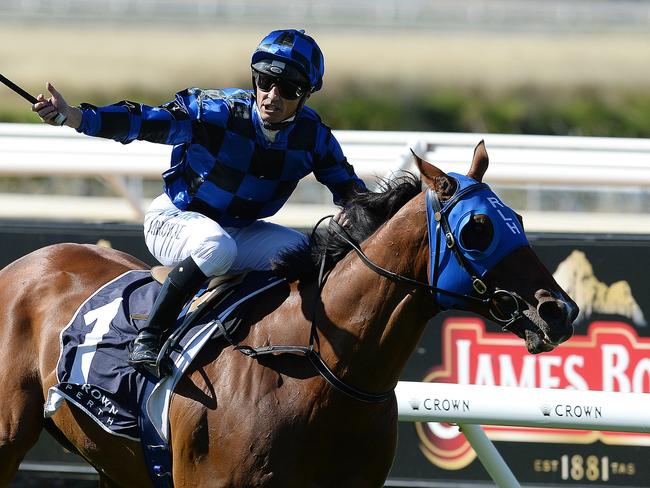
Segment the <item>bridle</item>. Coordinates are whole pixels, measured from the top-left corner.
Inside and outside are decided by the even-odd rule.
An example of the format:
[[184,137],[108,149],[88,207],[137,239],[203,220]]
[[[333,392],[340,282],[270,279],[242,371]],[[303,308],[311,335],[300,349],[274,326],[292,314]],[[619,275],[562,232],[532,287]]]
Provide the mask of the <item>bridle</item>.
[[[458,240],[454,236],[449,220],[449,215],[456,204],[473,193],[485,190],[489,191],[489,186],[483,183],[474,183],[464,188],[459,190],[443,205],[434,189],[427,188],[425,194],[430,250],[435,244],[435,256],[431,254],[428,290],[433,294],[440,294],[460,299],[466,303],[474,303],[481,306],[487,306],[490,314],[494,321],[500,324],[503,330],[512,332],[515,322],[523,316],[520,301],[513,292],[488,285],[478,274],[473,266],[459,247]],[[454,292],[444,288],[436,287],[440,274],[440,267],[441,235],[444,235],[445,246],[453,253],[458,265],[471,280],[471,288],[478,296]],[[435,243],[433,233],[434,221],[438,223],[435,227]],[[499,303],[506,306],[503,308],[499,307]]]
[[[504,331],[511,331],[516,321],[524,315],[520,305],[520,301],[514,293],[510,291],[490,286],[476,274],[472,266],[459,247],[449,223],[449,214],[457,202],[474,192],[489,189],[488,185],[481,183],[476,183],[459,191],[443,206],[436,192],[428,187],[425,191],[425,198],[429,235],[430,250],[435,249],[435,253],[431,251],[429,283],[413,279],[390,271],[374,263],[353,240],[341,225],[332,220],[338,228],[334,233],[352,247],[364,264],[376,273],[389,279],[394,282],[407,284],[426,290],[434,296],[441,294],[466,303],[470,303],[487,308],[494,321],[500,324]],[[478,296],[458,292],[443,288],[437,286],[440,270],[439,262],[440,250],[441,232],[444,232],[444,241],[447,248],[452,251],[461,269],[470,277],[472,289]],[[498,307],[499,304],[506,305],[509,310]],[[432,221],[438,222],[433,231]],[[444,310],[448,307],[440,306]]]
[[[514,325],[523,315],[519,300],[513,292],[491,286],[480,277],[461,250],[453,233],[449,220],[449,215],[456,204],[476,192],[490,189],[485,183],[474,183],[457,191],[451,199],[442,204],[434,189],[426,188],[425,197],[429,235],[430,272],[428,282],[419,281],[386,269],[371,260],[349,235],[342,225],[335,221],[332,215],[324,217],[318,221],[312,233],[312,239],[323,221],[330,219],[328,232],[337,236],[351,246],[364,264],[374,272],[394,282],[404,284],[426,290],[434,296],[443,295],[461,303],[470,303],[488,308],[493,319],[501,325],[504,331],[512,331]],[[344,382],[327,366],[317,349],[319,341],[315,318],[315,311],[328,276],[324,269],[327,257],[326,246],[322,250],[318,283],[318,292],[315,297],[314,310],[312,317],[309,342],[308,346],[272,345],[256,348],[235,343],[229,335],[225,333],[225,338],[240,352],[250,357],[256,357],[269,354],[298,354],[306,356],[322,377],[336,389],[358,400],[369,403],[383,402],[392,397],[393,390],[378,394],[364,392]],[[444,231],[444,244],[452,252],[460,267],[470,279],[472,291],[477,295],[450,290],[437,286],[440,275],[439,259],[441,252],[441,236]],[[506,307],[505,313],[499,305]]]

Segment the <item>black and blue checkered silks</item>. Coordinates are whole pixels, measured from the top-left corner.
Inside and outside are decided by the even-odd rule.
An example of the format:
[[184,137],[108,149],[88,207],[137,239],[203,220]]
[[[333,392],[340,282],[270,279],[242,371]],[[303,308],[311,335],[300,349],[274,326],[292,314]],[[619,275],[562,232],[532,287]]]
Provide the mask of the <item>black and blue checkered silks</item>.
[[194,88],[179,92],[173,101],[156,108],[127,101],[104,107],[83,104],[83,118],[79,131],[88,135],[109,138],[126,144],[136,139],[173,145],[170,168],[163,173],[165,191],[179,209],[197,211],[211,218],[225,227],[243,227],[259,219],[273,215],[284,205],[301,178],[313,172],[317,180],[330,188],[336,204],[342,204],[353,188],[366,188],[344,156],[339,143],[313,110],[305,106],[298,114],[294,124],[278,132],[272,144],[263,135],[252,92],[238,89],[204,90]]
[[322,80],[324,73],[324,60],[322,52],[313,38],[298,30],[290,30],[280,30],[272,32],[262,40],[252,57],[252,65],[262,60],[272,59],[286,62],[299,70],[306,76],[310,83],[312,93],[322,88]]

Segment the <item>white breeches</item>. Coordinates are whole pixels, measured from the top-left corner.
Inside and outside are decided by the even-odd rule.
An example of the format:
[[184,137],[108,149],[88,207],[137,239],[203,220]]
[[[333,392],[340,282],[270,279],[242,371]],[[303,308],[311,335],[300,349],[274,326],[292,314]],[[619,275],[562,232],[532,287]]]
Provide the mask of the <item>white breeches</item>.
[[190,211],[182,211],[175,207],[167,195],[163,193],[152,202],[145,215],[144,224],[145,242],[152,255],[165,266],[174,266],[190,255],[203,273],[210,277],[232,272],[239,272],[247,269],[262,270],[270,269],[271,261],[283,250],[297,246],[308,239],[305,235],[292,229],[260,220],[246,227],[241,228],[229,227],[224,228],[211,219],[199,213]]

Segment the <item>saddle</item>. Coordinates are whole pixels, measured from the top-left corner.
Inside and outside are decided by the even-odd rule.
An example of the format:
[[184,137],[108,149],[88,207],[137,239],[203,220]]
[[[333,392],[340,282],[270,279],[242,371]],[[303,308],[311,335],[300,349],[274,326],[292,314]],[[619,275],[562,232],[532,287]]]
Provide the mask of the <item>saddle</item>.
[[[218,299],[232,289],[241,284],[249,271],[244,271],[240,273],[227,274],[218,276],[210,280],[204,292],[196,295],[192,300],[188,309],[188,314],[196,311],[200,305],[211,303],[218,303]],[[151,275],[154,280],[162,285],[173,268],[166,266],[154,266],[151,270]]]

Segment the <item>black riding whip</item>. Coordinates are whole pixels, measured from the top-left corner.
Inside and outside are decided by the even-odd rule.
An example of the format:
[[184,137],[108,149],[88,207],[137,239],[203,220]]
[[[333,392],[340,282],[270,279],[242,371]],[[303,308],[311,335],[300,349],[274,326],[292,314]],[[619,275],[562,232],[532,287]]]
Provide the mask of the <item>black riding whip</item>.
[[[35,104],[39,101],[33,96],[1,74],[0,75],[0,81],[16,93],[18,94],[31,103]],[[55,124],[61,125],[65,122],[66,118],[63,114],[58,113],[54,120]]]

